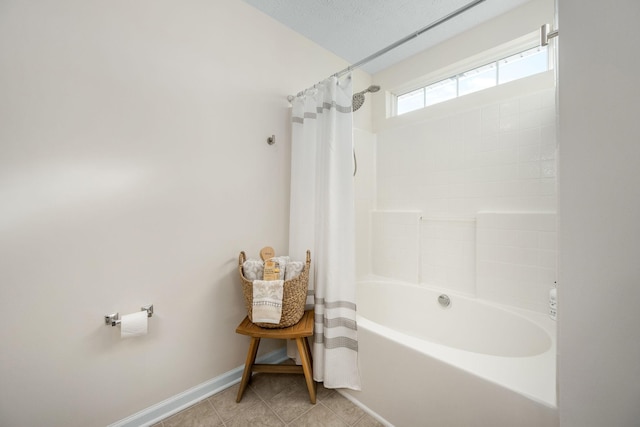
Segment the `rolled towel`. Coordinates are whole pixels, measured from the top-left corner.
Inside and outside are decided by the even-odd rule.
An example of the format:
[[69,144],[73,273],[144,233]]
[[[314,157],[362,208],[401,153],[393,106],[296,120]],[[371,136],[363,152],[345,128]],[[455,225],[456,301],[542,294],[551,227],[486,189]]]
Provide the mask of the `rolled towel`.
[[276,324],[280,323],[282,312],[283,286],[284,280],[265,281],[261,280],[253,280],[252,322],[257,323],[272,323]]
[[291,257],[287,256],[277,256],[279,257],[274,257],[270,259],[278,263],[279,273],[279,279],[281,280],[285,280],[285,274],[286,266],[289,262]]
[[264,264],[261,260],[249,259],[243,262],[243,274],[246,279],[251,281],[256,280],[262,280],[264,271]]
[[287,263],[286,267],[285,276],[285,280],[289,280],[293,279],[301,274],[304,268],[304,264],[303,262],[295,261],[290,261],[292,262]]

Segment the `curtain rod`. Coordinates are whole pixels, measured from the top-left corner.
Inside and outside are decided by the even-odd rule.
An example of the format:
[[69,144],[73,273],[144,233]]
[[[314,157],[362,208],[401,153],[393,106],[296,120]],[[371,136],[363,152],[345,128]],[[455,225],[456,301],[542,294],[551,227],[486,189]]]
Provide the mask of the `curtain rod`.
[[[340,77],[362,66],[411,40],[457,16],[485,1],[486,0],[474,0],[469,3],[450,13],[422,28],[395,42],[340,71],[331,75],[330,77]],[[295,98],[289,95],[288,100],[291,101]],[[305,91],[301,91],[296,95],[301,96]],[[311,87],[306,90],[313,88]]]

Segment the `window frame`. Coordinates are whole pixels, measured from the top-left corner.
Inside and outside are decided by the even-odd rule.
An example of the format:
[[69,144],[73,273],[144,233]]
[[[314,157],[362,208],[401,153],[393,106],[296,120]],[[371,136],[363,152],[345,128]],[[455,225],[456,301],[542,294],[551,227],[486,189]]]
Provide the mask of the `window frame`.
[[[411,112],[420,111],[447,101],[459,98],[458,94],[459,88],[458,78],[465,73],[499,61],[534,48],[541,47],[539,37],[539,30],[516,39],[446,67],[425,75],[418,79],[396,87],[388,92],[387,117],[399,117]],[[402,96],[418,90],[423,89],[446,80],[456,78],[456,90],[457,96],[440,102],[429,104],[419,108],[398,114],[398,98]],[[550,43],[547,47],[547,71],[553,70],[555,56],[552,45]],[[499,86],[499,75],[496,71],[496,85],[478,91],[470,92],[470,94]]]

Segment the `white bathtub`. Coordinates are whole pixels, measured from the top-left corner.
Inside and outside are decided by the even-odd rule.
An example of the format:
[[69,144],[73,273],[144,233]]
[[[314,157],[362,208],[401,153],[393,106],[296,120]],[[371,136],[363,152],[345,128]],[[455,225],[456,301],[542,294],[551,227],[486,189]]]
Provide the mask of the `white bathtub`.
[[[362,382],[362,392],[345,392],[396,427],[434,426],[441,427],[552,427],[557,425],[555,365],[556,357],[555,323],[544,314],[502,306],[463,296],[399,282],[369,280],[358,285],[358,318],[359,364]],[[443,293],[450,297],[451,304],[447,309],[439,305],[438,296]]]

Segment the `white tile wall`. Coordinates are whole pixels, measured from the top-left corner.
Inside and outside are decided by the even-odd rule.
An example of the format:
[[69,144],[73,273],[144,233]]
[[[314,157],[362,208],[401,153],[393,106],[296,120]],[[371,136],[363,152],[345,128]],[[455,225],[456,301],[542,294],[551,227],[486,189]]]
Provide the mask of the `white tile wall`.
[[[386,128],[378,133],[376,163],[377,209],[381,211],[419,211],[426,218],[476,218],[477,212],[555,212],[557,208],[556,175],[556,113],[554,88],[527,92],[519,86],[495,102],[452,114],[402,126]],[[482,230],[478,222],[477,236],[458,242],[447,233],[456,233],[454,222],[423,222],[419,238],[422,254],[419,258],[419,282],[452,289],[546,312],[547,293],[556,275],[555,221],[546,215],[489,217],[485,216]],[[389,264],[391,256],[376,246],[389,244],[380,235],[376,236],[377,227],[391,227],[384,219],[374,217],[373,252],[374,269],[396,278],[409,277],[406,263],[401,270]],[[545,218],[555,226],[537,224]],[[491,226],[491,220],[500,222]]]
[[556,166],[555,89],[550,89],[522,95],[514,91],[512,97],[455,114],[397,128],[389,128],[378,133],[377,178],[377,207],[381,210],[420,210],[427,216],[450,217],[473,217],[477,211],[556,211]]
[[448,288],[462,293],[475,294],[475,271],[476,267],[475,254],[475,238],[476,232],[474,219],[467,220],[461,219],[433,218],[425,217],[421,220],[420,239],[420,282],[426,285]]
[[416,211],[372,211],[372,270],[373,274],[384,276],[413,283],[418,283],[419,275],[419,230],[421,213]]
[[557,229],[555,213],[496,213],[482,212],[477,214],[476,251],[476,285],[478,297],[542,312],[547,312],[548,294],[556,279],[557,263]]

